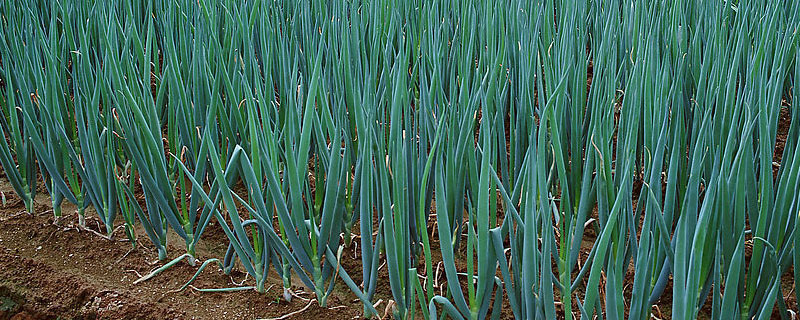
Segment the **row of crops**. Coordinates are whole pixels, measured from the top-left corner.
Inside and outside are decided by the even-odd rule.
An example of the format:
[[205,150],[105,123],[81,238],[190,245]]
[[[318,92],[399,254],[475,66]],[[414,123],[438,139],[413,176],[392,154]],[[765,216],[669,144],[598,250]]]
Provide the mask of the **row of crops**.
[[[281,276],[288,300],[292,283],[302,282],[323,307],[336,286],[345,286],[363,303],[365,317],[384,314],[373,306],[378,283],[389,283],[395,318],[497,318],[504,312],[520,319],[648,318],[657,302],[667,300],[672,319],[693,319],[702,314],[720,319],[789,318],[797,298],[800,197],[800,108],[798,104],[800,2],[772,0],[517,1],[513,0],[455,1],[237,1],[179,0],[67,1],[7,0],[0,2],[0,133],[0,163],[16,194],[31,212],[38,184],[47,188],[56,218],[73,215],[60,209],[65,202],[76,204],[81,225],[89,218],[102,222],[100,234],[154,246],[163,262],[185,258],[195,264],[195,250],[209,224],[219,224],[229,241],[227,253],[201,265],[245,269],[255,290],[264,291],[271,271]],[[340,263],[345,248],[358,248],[361,268],[343,268]],[[185,243],[185,252],[166,252],[169,232]]]

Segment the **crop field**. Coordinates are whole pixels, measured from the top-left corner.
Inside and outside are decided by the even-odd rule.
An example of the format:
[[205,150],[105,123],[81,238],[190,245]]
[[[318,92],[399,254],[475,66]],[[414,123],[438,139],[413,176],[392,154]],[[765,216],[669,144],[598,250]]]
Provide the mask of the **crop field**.
[[367,1],[233,0],[0,0],[0,319],[568,319],[797,319],[800,290],[800,129],[800,1],[792,0],[474,0]]

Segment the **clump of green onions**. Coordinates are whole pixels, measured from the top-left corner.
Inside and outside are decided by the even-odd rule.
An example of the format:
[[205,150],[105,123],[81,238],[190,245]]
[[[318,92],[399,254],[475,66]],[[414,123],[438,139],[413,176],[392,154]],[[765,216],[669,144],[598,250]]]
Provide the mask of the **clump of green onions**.
[[[364,317],[380,317],[376,297],[391,297],[388,311],[396,318],[498,319],[505,314],[528,319],[646,318],[669,296],[672,318],[761,319],[791,316],[786,293],[797,287],[800,271],[795,267],[793,288],[781,280],[800,262],[800,192],[800,85],[800,3],[775,1],[525,1],[519,0],[371,2],[186,0],[50,2],[0,1],[0,163],[11,186],[30,213],[40,179],[50,196],[56,218],[64,199],[77,205],[82,227],[86,208],[93,207],[108,239],[121,227],[135,246],[137,223],[164,261],[169,231],[184,241],[186,252],[139,281],[146,280],[185,259],[194,265],[201,236],[214,222],[225,232],[227,251],[202,263],[199,271],[216,262],[225,273],[242,266],[254,284],[202,291],[268,290],[271,271],[278,273],[286,300],[293,298],[292,285],[303,284],[323,307],[342,283],[364,304]],[[357,271],[344,268],[343,259],[357,259]],[[388,283],[390,292],[378,292],[380,282]]]

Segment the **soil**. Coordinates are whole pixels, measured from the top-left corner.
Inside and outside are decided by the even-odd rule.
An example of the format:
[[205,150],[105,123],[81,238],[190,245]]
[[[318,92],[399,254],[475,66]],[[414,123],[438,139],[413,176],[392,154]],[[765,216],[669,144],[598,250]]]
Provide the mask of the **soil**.
[[[289,319],[309,319],[323,315],[328,319],[352,319],[361,317],[362,306],[343,291],[335,291],[328,301],[328,308],[321,307],[316,303],[295,298],[290,302],[283,301],[280,278],[273,274],[266,286],[269,290],[265,293],[250,291],[227,293],[201,293],[190,290],[175,293],[198,269],[182,262],[147,281],[134,285],[136,278],[163,264],[158,261],[156,252],[143,246],[131,251],[130,243],[119,240],[111,241],[73,227],[77,217],[64,217],[55,225],[49,201],[43,194],[37,197],[35,215],[27,214],[20,200],[16,198],[7,182],[3,181],[0,187],[6,198],[6,206],[2,208],[0,216],[0,319],[193,319],[226,318],[246,319],[279,317],[300,310],[305,310],[292,315]],[[193,285],[200,288],[220,288],[231,287],[246,278],[242,272],[234,271],[230,277],[217,268],[208,267]],[[205,235],[208,239],[198,244],[198,258],[202,260],[224,255],[225,247],[219,236],[222,232],[218,225],[211,225]],[[170,259],[184,253],[182,243],[173,235],[174,244],[169,246]],[[301,297],[313,298],[311,294],[304,294],[299,286],[293,290]],[[64,215],[75,210],[64,205]],[[93,212],[87,212],[87,225],[95,222],[88,218]],[[245,280],[244,285],[252,284]]]

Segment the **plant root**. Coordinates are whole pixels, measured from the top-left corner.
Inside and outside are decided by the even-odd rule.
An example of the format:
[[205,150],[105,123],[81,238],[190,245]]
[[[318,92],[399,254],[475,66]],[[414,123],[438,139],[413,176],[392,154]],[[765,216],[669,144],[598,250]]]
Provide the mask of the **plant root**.
[[292,312],[279,317],[273,318],[263,319],[266,320],[283,320],[288,319],[288,318],[301,313],[307,310],[316,300],[317,299],[311,299],[307,305],[303,308],[299,310],[295,311]]

